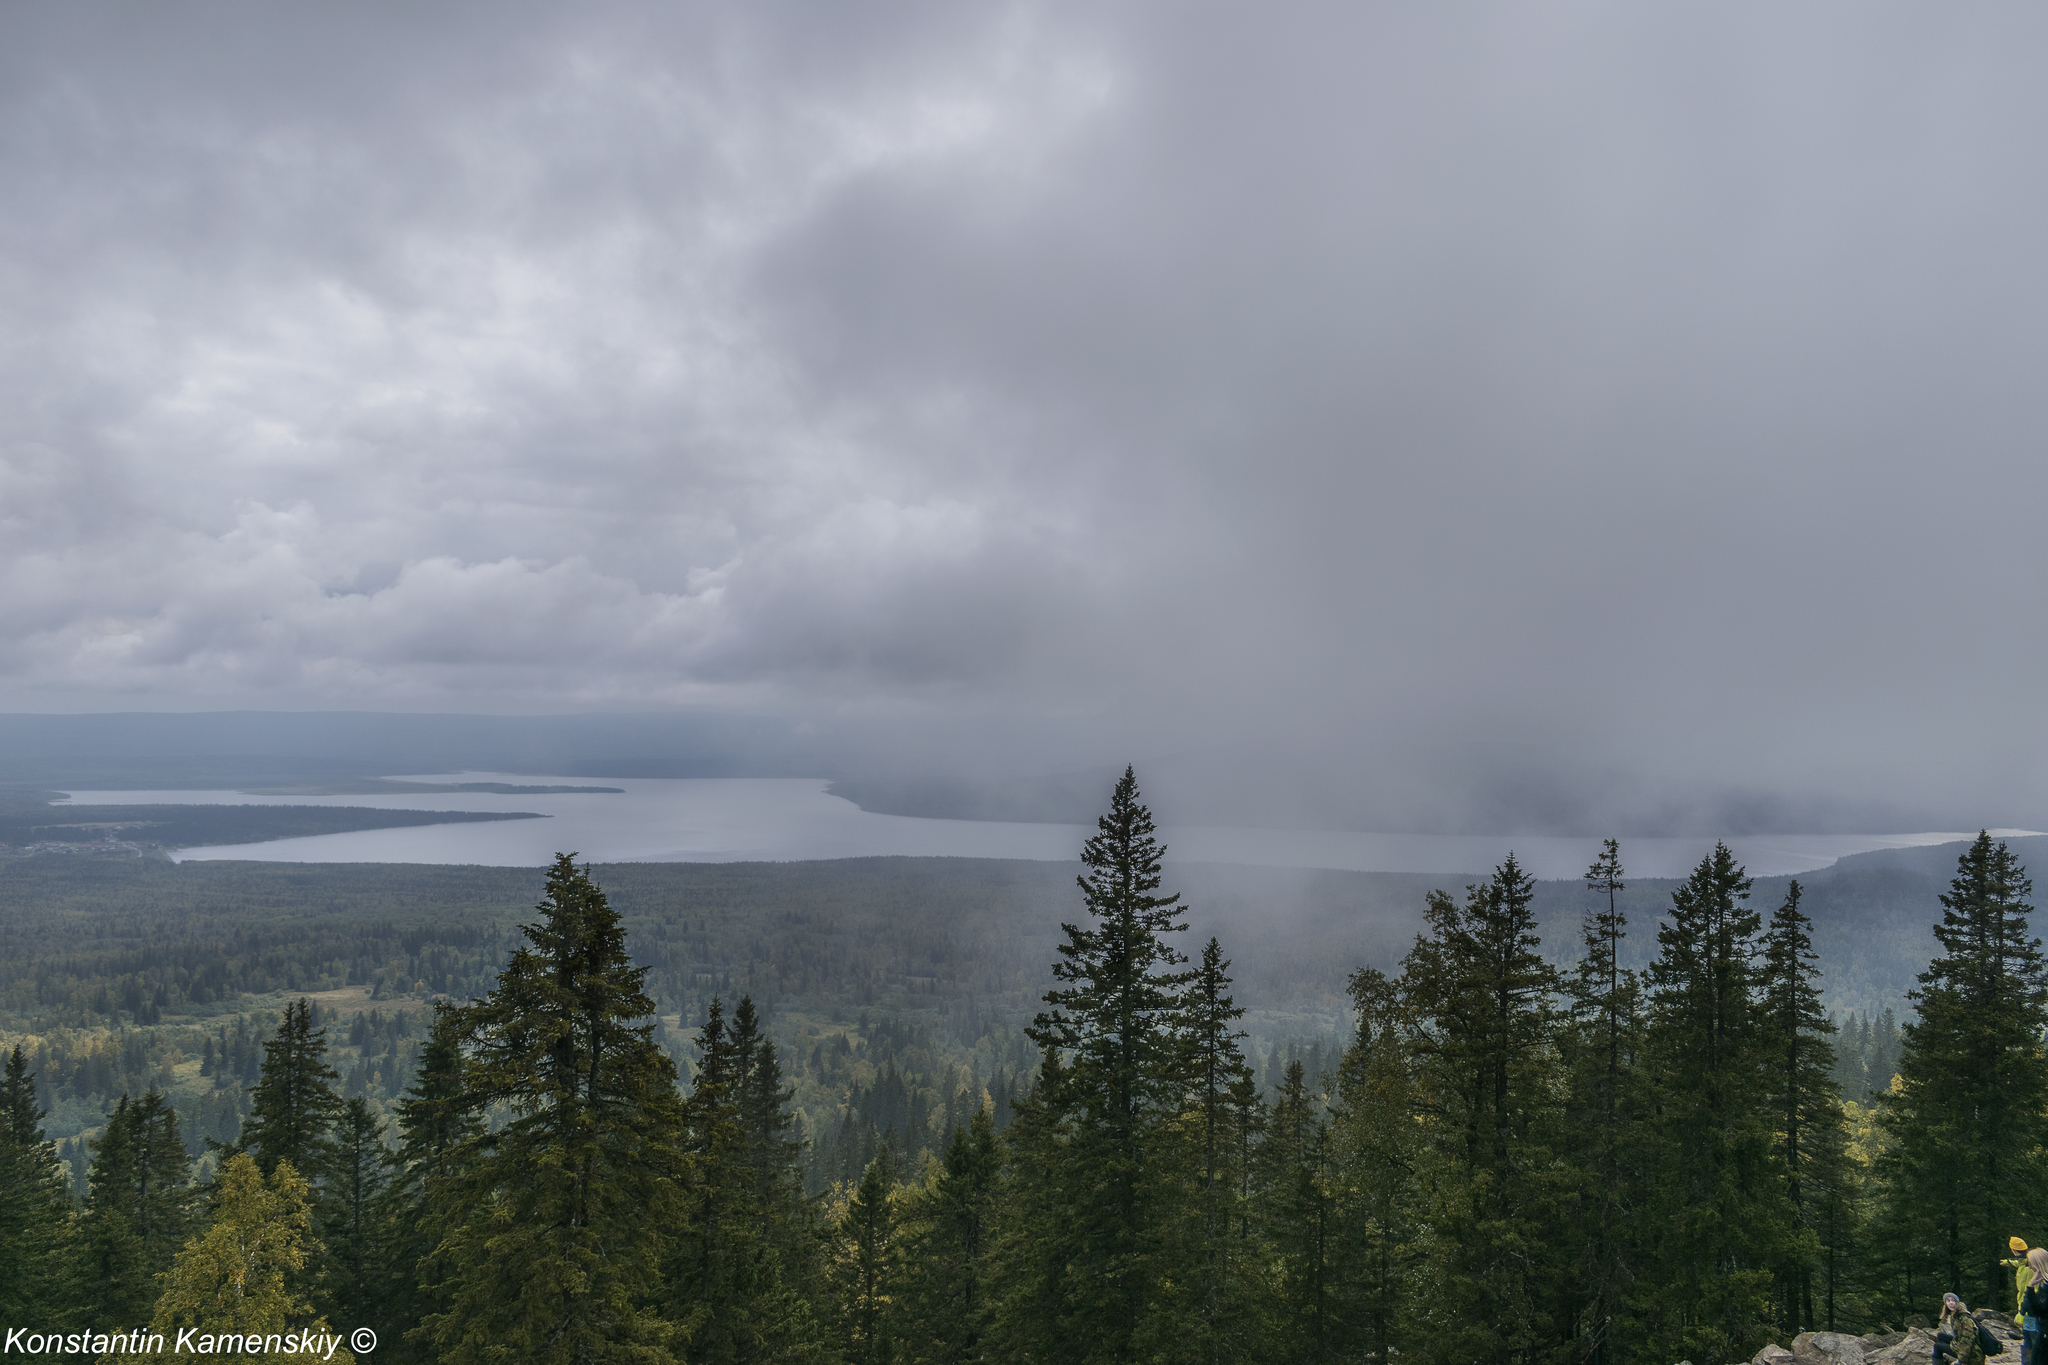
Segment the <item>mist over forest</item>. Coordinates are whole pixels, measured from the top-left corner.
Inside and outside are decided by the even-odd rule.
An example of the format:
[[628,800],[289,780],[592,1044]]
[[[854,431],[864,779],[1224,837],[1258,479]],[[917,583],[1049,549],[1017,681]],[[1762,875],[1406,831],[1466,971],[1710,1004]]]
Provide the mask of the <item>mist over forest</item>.
[[2045,405],[2048,10],[1920,7],[1128,3],[454,0],[430,7],[73,0],[0,14],[0,1351],[103,1361],[483,1365],[1972,1365],[2039,1354],[2048,1297],[2021,1259],[2048,1234],[2048,974],[2030,870],[2048,865]]

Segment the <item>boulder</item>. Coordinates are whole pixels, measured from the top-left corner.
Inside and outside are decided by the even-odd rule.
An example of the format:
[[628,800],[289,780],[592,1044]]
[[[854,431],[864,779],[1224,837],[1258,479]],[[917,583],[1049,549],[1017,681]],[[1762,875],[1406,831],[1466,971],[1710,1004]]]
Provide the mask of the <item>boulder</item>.
[[1923,1327],[1915,1327],[1902,1334],[1884,1334],[1891,1339],[1889,1343],[1874,1350],[1866,1350],[1862,1365],[1890,1365],[1894,1362],[1909,1362],[1913,1365],[1930,1365],[1934,1346],[1933,1335]]
[[1805,1332],[1794,1338],[1791,1351],[1796,1358],[1813,1361],[1817,1365],[1864,1365],[1866,1350],[1863,1341],[1858,1337],[1829,1332]]
[[1773,1343],[1762,1347],[1753,1358],[1750,1365],[1791,1365],[1795,1357],[1793,1352],[1780,1345]]

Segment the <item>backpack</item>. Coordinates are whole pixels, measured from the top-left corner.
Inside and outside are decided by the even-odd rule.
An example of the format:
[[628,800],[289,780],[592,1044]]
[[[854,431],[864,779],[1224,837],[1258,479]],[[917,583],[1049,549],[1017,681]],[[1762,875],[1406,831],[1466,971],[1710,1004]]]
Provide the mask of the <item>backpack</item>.
[[1995,1335],[1984,1322],[1973,1317],[1979,1347],[1987,1360],[2000,1354],[2005,1348],[2003,1341]]

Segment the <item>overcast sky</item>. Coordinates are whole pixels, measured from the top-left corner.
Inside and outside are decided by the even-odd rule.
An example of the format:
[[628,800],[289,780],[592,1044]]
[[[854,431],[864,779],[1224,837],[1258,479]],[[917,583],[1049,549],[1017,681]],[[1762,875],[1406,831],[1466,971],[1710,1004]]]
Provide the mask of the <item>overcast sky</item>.
[[864,734],[900,769],[1046,769],[1165,754],[1352,783],[1433,811],[1562,785],[1599,810],[1729,792],[2012,824],[2048,819],[2042,513],[2048,509],[2048,12],[2019,5],[612,4],[15,6],[0,18],[0,709],[740,710]]

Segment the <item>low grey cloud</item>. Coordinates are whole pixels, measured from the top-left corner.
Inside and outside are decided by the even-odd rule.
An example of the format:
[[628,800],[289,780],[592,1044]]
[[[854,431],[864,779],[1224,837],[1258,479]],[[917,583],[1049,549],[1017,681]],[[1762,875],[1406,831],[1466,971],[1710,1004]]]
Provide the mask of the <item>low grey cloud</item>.
[[221,707],[533,711],[693,708],[789,716],[831,731],[846,760],[911,772],[1060,772],[1129,753],[1178,775],[1186,809],[1419,828],[2048,820],[2039,706],[2044,312],[2038,15],[1881,7],[947,6],[365,6],[324,14],[193,4],[62,6],[0,19],[0,696],[8,710]]

